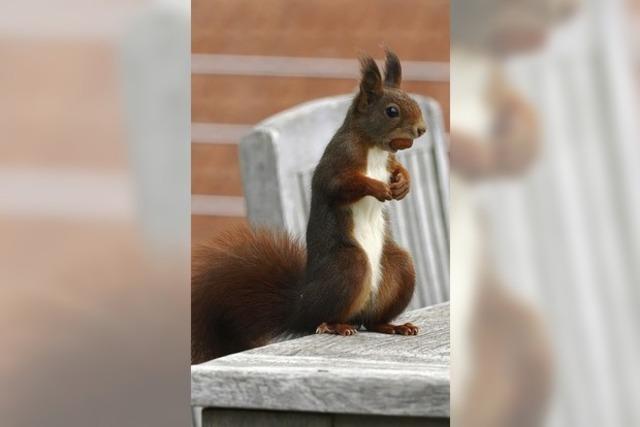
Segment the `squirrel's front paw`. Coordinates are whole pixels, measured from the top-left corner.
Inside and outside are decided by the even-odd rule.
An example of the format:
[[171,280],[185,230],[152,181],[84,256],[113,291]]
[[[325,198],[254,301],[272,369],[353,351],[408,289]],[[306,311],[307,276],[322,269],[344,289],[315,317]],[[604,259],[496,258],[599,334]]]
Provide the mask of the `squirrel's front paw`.
[[393,198],[393,194],[391,189],[390,186],[383,183],[380,183],[380,185],[376,187],[372,194],[373,197],[382,202],[392,200]]
[[392,176],[391,181],[392,181],[389,187],[391,191],[393,199],[397,200],[401,200],[408,194],[410,187],[410,182],[407,176],[402,171],[398,171]]

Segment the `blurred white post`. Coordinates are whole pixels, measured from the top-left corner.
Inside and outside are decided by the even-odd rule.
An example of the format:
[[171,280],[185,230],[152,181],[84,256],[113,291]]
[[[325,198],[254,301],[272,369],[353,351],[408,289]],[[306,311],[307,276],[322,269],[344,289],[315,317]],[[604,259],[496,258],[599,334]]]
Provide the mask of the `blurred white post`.
[[122,44],[122,75],[127,123],[130,159],[134,175],[138,217],[146,242],[156,250],[163,251],[187,246],[187,254],[189,238],[190,168],[189,130],[190,126],[190,22],[189,3],[160,2],[155,4],[132,22]]

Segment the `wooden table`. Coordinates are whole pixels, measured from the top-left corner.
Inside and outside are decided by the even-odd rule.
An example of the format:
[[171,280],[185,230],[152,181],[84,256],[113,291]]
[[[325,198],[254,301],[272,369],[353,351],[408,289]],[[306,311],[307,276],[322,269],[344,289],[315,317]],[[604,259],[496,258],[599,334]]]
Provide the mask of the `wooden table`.
[[430,426],[449,425],[449,367],[450,353],[449,330],[449,304],[446,303],[406,313],[398,321],[410,321],[421,327],[418,336],[386,335],[362,331],[355,336],[314,335],[272,344],[264,347],[193,366],[191,372],[192,405],[206,408],[203,412],[203,426],[259,425],[264,426],[353,426],[357,425]]

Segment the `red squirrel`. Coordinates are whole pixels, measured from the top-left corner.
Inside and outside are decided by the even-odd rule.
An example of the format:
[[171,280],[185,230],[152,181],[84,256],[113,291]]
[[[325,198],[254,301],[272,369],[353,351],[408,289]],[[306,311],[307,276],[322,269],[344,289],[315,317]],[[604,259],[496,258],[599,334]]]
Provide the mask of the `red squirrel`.
[[242,229],[227,233],[201,248],[194,256],[192,276],[192,364],[263,345],[280,335],[320,333],[354,335],[362,325],[369,331],[389,334],[416,335],[419,329],[411,323],[396,325],[389,323],[406,308],[413,294],[415,273],[411,256],[394,242],[390,233],[385,206],[386,201],[403,199],[409,193],[410,179],[408,172],[398,161],[394,153],[412,146],[414,140],[427,130],[417,102],[400,89],[401,63],[393,52],[387,51],[383,78],[374,60],[368,56],[361,58],[361,83],[343,123],[327,146],[312,178],[312,199],[305,246],[285,232],[262,229]]

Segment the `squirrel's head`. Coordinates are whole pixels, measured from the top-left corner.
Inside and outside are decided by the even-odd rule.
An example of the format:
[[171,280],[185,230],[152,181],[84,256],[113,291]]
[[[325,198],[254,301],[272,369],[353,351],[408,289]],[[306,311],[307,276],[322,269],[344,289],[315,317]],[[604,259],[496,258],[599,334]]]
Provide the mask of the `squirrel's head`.
[[411,147],[414,139],[425,133],[426,127],[420,107],[409,95],[400,89],[402,71],[399,59],[393,52],[387,50],[385,66],[383,79],[376,63],[370,56],[361,57],[361,78],[359,91],[355,98],[351,109],[353,124],[381,149],[393,152]]

